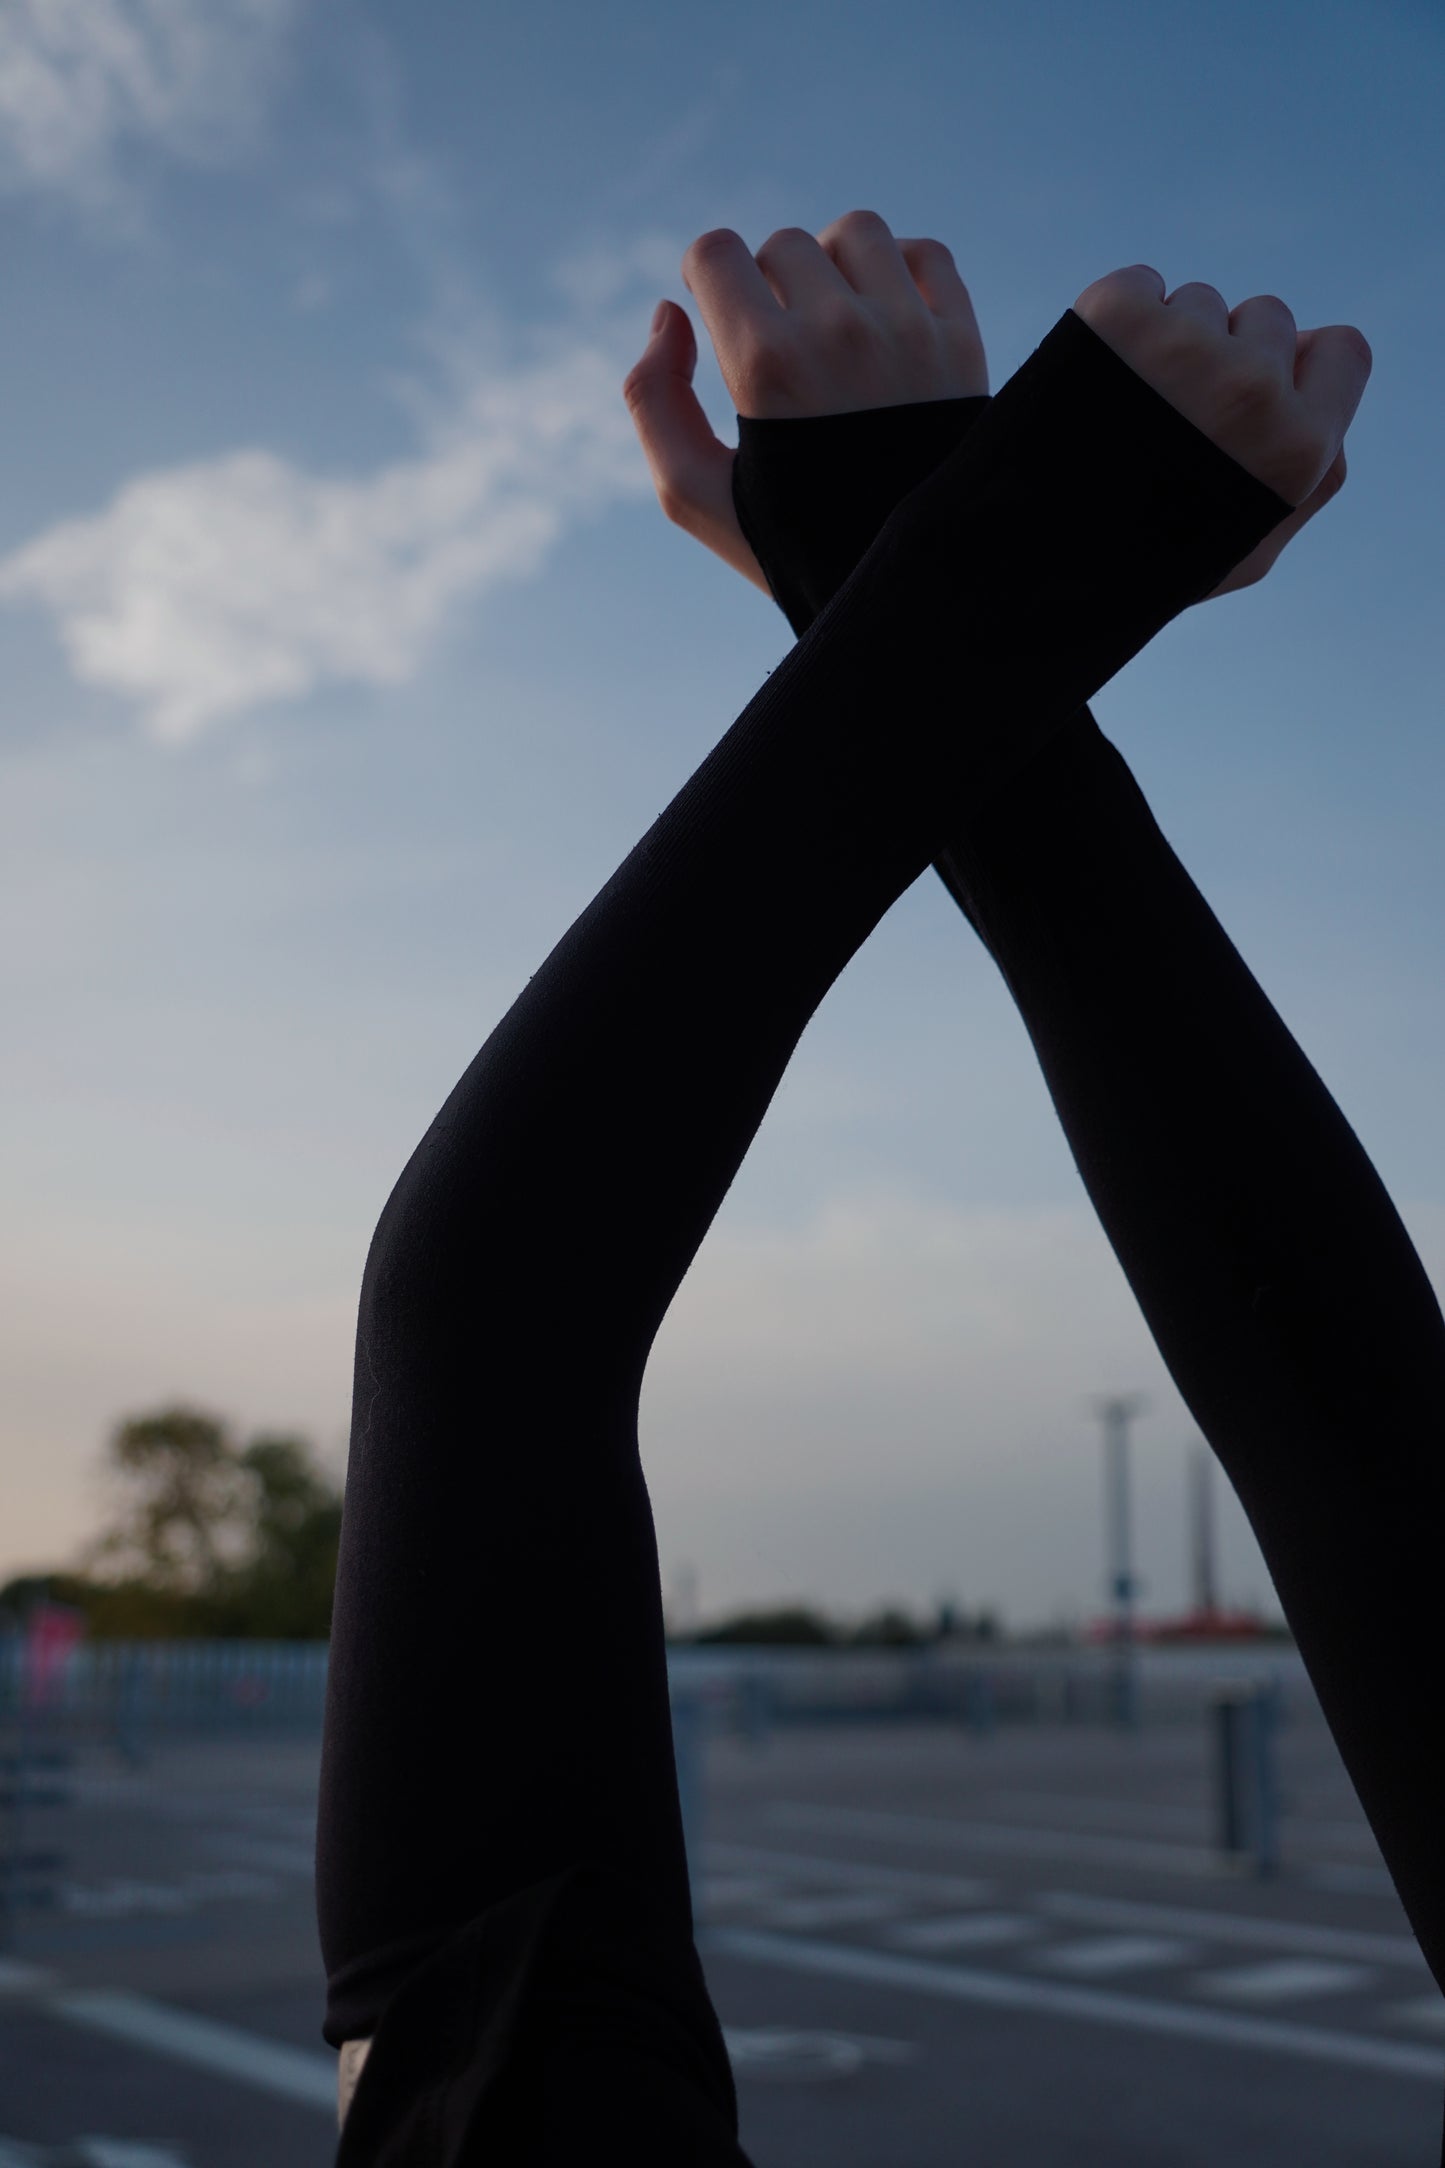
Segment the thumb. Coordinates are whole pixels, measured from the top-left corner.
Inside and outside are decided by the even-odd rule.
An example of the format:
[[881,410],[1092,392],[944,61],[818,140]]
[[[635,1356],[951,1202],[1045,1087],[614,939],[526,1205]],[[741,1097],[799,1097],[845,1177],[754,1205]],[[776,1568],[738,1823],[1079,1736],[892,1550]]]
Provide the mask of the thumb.
[[736,453],[716,436],[692,388],[699,349],[687,312],[665,300],[658,311],[662,319],[621,387],[663,510],[670,520],[696,533],[698,526],[735,525],[731,496],[731,475]]

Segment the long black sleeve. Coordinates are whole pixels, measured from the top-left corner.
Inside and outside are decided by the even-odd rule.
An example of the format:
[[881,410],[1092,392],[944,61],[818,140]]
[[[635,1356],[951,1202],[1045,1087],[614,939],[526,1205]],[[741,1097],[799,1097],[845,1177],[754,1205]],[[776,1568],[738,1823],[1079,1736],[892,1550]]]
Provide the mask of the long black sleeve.
[[[1435,1979],[1445,1989],[1445,1667],[1440,1590],[1445,1554],[1445,1323],[1417,1253],[1363,1148],[1160,831],[1125,762],[1082,706],[988,800],[959,801],[934,867],[993,955],[1017,1003],[1084,1183],[1173,1379],[1227,1472],[1251,1522],[1335,1739]],[[959,400],[796,422],[741,420],[734,492],[741,523],[795,631],[802,634],[873,522],[917,483],[920,459],[972,434],[988,402]],[[839,510],[857,477],[853,514]]]
[[[1069,311],[952,454],[899,504],[839,591],[521,990],[441,1108],[381,1211],[360,1291],[350,1446],[323,1741],[317,1872],[330,2044],[375,2035],[339,2158],[370,2164],[512,2158],[498,2134],[503,2097],[523,2099],[524,2039],[540,2042],[547,2134],[538,2158],[572,2161],[619,2131],[634,2162],[732,2161],[737,2111],[721,2035],[697,1970],[672,1748],[658,1562],[636,1428],[644,1369],[659,1326],[730,1186],[810,1017],[850,957],[978,803],[1180,609],[1250,551],[1290,509],[1157,396]],[[585,1927],[574,1872],[586,1867],[613,1893],[631,1936]],[[706,2149],[684,2120],[702,2085],[711,2107]],[[645,1928],[662,1955],[636,1979]]]

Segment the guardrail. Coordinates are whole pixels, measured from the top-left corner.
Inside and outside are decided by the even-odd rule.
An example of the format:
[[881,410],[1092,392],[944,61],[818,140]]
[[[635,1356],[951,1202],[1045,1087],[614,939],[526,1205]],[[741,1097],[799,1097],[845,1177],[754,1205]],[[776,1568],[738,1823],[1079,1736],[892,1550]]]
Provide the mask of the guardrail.
[[73,1787],[65,1781],[74,1764],[72,1748],[34,1745],[22,1731],[17,1749],[0,1753],[0,1867],[0,1950],[14,1949],[19,1939],[22,1915],[29,1910],[53,1910],[58,1880],[68,1863],[66,1855],[51,1848],[30,1848],[34,1811],[74,1805]]
[[142,1759],[152,1734],[210,1729],[247,1730],[321,1726],[330,1644],[322,1642],[201,1641],[94,1641],[76,1646],[46,1680],[39,1702],[29,1699],[24,1642],[19,1634],[0,1636],[0,1721],[13,1720],[29,1706],[37,1712],[49,1734],[100,1731],[130,1760]]
[[[1275,1736],[1294,1706],[1318,1706],[1297,1652],[1281,1647],[1132,1652],[1128,1693],[1121,1695],[1117,1653],[1101,1648],[1043,1652],[934,1644],[913,1650],[779,1649],[671,1646],[667,1656],[675,1749],[690,1858],[699,1856],[708,1739],[723,1730],[762,1746],[774,1726],[896,1720],[952,1722],[981,1740],[1013,1722],[1123,1726],[1200,1715],[1209,1725],[1217,1839],[1222,1856],[1247,1873],[1274,1874],[1279,1858]],[[154,1738],[182,1733],[321,1729],[330,1645],[324,1642],[94,1642],[76,1646],[46,1681],[42,1707],[29,1707],[21,1637],[0,1636],[0,1730],[18,1725],[21,1752],[0,1764],[11,1783],[18,1818],[28,1779],[65,1738],[98,1733],[128,1761],[144,1761]],[[0,1896],[12,1916],[27,1876],[14,1838]]]
[[[1137,1648],[1128,1663],[1136,1687],[1125,1706],[1118,1695],[1119,1663],[1107,1647],[1039,1651],[947,1643],[902,1650],[809,1649],[672,1645],[666,1654],[672,1693],[696,1692],[734,1729],[758,1737],[768,1726],[869,1720],[952,1720],[981,1735],[1012,1722],[1106,1723],[1164,1720],[1198,1713],[1221,1685],[1272,1685],[1281,1707],[1318,1706],[1297,1652],[1280,1646],[1165,1651]],[[82,1642],[47,1676],[42,1700],[48,1730],[108,1729],[122,1750],[142,1751],[147,1734],[212,1726],[241,1730],[322,1723],[329,1652],[327,1642],[187,1641]],[[15,1715],[27,1698],[22,1637],[0,1634],[0,1722]]]

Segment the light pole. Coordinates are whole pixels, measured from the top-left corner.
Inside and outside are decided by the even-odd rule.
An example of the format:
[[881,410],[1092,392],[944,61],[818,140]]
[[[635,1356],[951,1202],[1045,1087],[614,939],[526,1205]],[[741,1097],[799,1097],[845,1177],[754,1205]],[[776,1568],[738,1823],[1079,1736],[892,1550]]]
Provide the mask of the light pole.
[[1148,1405],[1143,1395],[1094,1397],[1093,1405],[1105,1426],[1105,1504],[1109,1562],[1109,1583],[1115,1609],[1114,1643],[1115,1657],[1113,1685],[1116,1720],[1126,1728],[1134,1728],[1138,1722],[1137,1681],[1134,1648],[1133,1601],[1138,1585],[1132,1572],[1127,1427],[1131,1419]]
[[1193,1601],[1196,1618],[1202,1622],[1212,1620],[1219,1609],[1215,1570],[1215,1547],[1211,1489],[1213,1456],[1208,1444],[1201,1442],[1195,1446],[1192,1459],[1193,1503]]

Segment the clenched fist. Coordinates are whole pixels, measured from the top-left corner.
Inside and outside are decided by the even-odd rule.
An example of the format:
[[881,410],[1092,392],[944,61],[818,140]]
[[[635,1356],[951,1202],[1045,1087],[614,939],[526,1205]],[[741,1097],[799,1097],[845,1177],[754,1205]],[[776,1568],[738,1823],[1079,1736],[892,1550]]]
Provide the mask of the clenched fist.
[[1299,509],[1323,483],[1336,463],[1373,366],[1372,350],[1356,326],[1334,325],[1300,332],[1286,303],[1271,294],[1251,297],[1230,311],[1217,288],[1190,281],[1166,295],[1163,277],[1148,265],[1132,265],[1097,280],[1078,297],[1072,309],[1106,345],[1191,423],[1287,503]]

